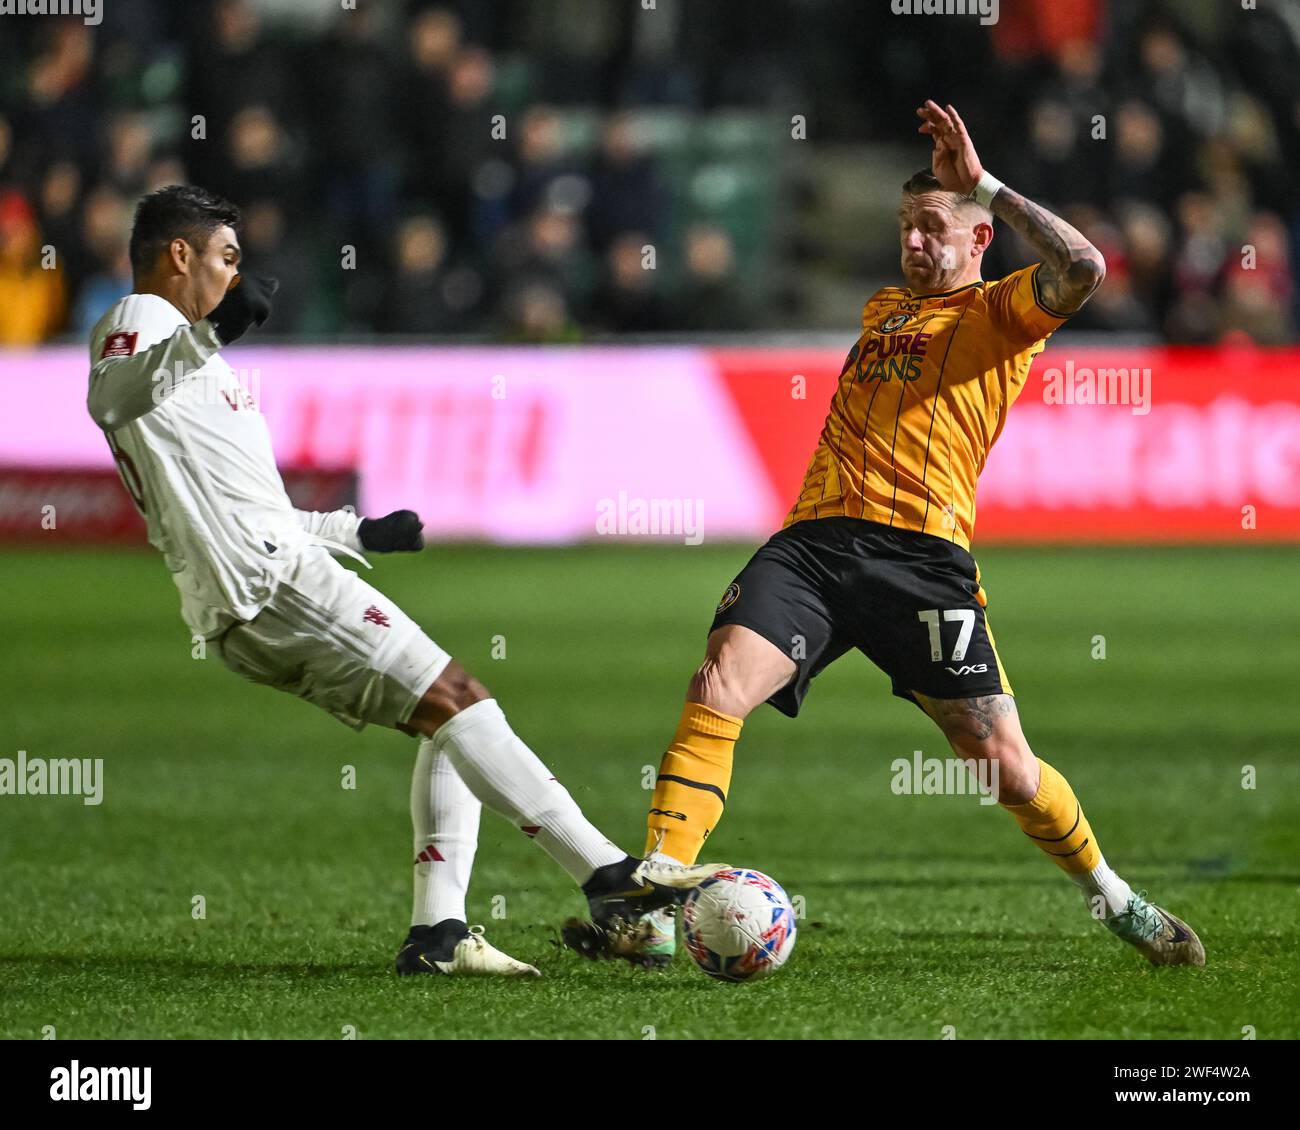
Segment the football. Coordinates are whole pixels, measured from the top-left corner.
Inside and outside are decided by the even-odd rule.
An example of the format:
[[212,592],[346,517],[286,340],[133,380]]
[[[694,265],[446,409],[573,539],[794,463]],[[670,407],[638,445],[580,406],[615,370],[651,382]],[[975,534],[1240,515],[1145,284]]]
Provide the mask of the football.
[[714,979],[733,982],[756,980],[768,976],[784,964],[793,949],[797,930],[793,906],[782,887],[769,876],[752,869],[728,869],[713,875],[690,893],[683,905],[683,933],[687,949],[700,969]]

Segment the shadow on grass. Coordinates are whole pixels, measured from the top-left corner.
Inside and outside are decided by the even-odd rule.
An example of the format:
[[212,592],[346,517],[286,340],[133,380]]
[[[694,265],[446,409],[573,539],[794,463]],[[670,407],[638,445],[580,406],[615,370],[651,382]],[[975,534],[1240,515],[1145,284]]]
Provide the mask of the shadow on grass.
[[[786,884],[802,892],[811,889],[884,888],[929,888],[933,889],[1015,887],[1060,887],[1064,875],[1047,872],[1041,875],[1026,877],[1014,872],[1000,876],[971,876],[967,875],[900,877],[878,877],[868,873],[854,878],[807,880]],[[1134,889],[1155,889],[1160,883],[1181,884],[1219,884],[1300,887],[1300,875],[1255,873],[1231,874],[1209,874],[1193,868],[1181,867],[1156,870],[1143,868],[1133,872],[1140,875],[1141,883],[1133,883]]]
[[356,962],[309,961],[253,963],[163,955],[104,954],[92,953],[0,954],[0,970],[18,971],[23,970],[80,975],[108,971],[139,976],[150,974],[205,978],[217,975],[242,978],[275,976],[321,979],[340,976],[392,977],[391,964],[386,960],[362,963]]

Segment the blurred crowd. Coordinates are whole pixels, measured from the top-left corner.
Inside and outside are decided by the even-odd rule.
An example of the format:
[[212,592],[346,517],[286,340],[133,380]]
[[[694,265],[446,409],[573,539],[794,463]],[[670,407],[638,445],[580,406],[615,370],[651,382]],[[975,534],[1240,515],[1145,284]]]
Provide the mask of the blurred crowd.
[[1015,142],[998,161],[999,175],[1033,198],[1049,202],[1104,251],[1108,266],[1107,282],[1073,324],[1077,327],[1158,334],[1174,342],[1201,343],[1240,339],[1272,344],[1293,341],[1300,307],[1296,284],[1300,250],[1300,4],[1289,8],[1290,23],[1249,20],[1237,5],[1220,5],[1214,15],[1223,19],[1213,57],[1171,21],[1140,22],[1105,48],[1099,38],[1071,38],[1056,44],[1045,62],[1020,70],[1014,57],[1006,60],[1008,74],[1025,80],[1025,100],[1015,108]]
[[[456,0],[343,6],[279,0],[112,0],[97,27],[73,19],[8,18],[0,42],[0,345],[82,335],[131,282],[126,250],[132,210],[139,195],[167,183],[196,182],[241,205],[246,259],[282,279],[273,326],[278,334],[324,337],[345,334],[481,335],[501,340],[570,341],[596,333],[701,333],[824,326],[823,312],[801,279],[847,268],[834,249],[856,238],[836,209],[846,187],[829,185],[815,154],[855,151],[864,179],[887,166],[913,127],[912,107],[932,92],[959,105],[989,169],[1074,222],[1107,254],[1109,280],[1076,324],[1190,342],[1294,339],[1300,235],[1300,10],[1272,14],[1198,0],[1162,5],[1144,0],[1002,0],[1000,23],[987,30],[970,18],[900,17],[845,0],[659,0],[651,12],[632,0]],[[868,289],[896,279],[896,254],[885,248],[853,262],[846,283]],[[1024,262],[1010,237],[994,242],[986,278]],[[792,114],[806,117],[809,141],[791,142]],[[922,148],[892,175],[899,182],[925,159]]]

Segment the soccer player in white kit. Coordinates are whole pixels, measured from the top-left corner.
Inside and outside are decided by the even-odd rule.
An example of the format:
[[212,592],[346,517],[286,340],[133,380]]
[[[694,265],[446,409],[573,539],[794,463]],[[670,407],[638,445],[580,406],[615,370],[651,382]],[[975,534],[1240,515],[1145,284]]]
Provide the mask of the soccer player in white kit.
[[219,351],[268,317],[275,281],[239,274],[238,209],[196,186],[169,186],[144,197],[137,208],[130,246],[135,292],[116,302],[92,329],[88,410],[108,440],[124,484],[147,521],[149,542],[162,553],[180,594],[182,617],[195,635],[210,641],[228,667],[240,675],[311,701],[354,729],[383,724],[420,739],[411,790],[415,861],[413,922],[396,960],[398,973],[534,975],[539,971],[500,952],[466,924],[465,902],[483,804],[512,821],[562,867],[602,908],[622,899],[630,910],[669,904],[717,870],[719,865],[684,867],[633,859],[588,822],[570,795],[511,728],[491,693],[382,593],[336,562],[331,555],[421,549],[421,523],[411,510],[365,520],[346,510],[329,513],[297,511],[286,495],[259,408]]

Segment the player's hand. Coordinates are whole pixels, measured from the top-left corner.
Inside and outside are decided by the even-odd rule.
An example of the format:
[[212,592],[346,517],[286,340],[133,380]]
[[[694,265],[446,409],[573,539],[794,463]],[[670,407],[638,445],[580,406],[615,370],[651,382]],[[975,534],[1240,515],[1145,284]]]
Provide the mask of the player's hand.
[[271,307],[271,298],[279,287],[278,279],[240,273],[235,278],[220,304],[207,316],[221,342],[227,345],[241,337],[251,325],[261,326],[268,318]]
[[983,169],[963,122],[952,105],[941,108],[931,99],[915,111],[923,120],[918,132],[928,134],[934,142],[932,154],[932,171],[945,190],[970,195],[983,173]]
[[364,549],[376,552],[417,551],[423,548],[422,523],[416,513],[410,510],[400,510],[378,519],[362,519],[358,528],[358,538]]

